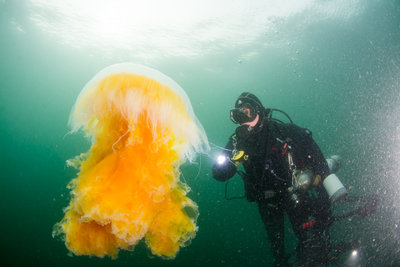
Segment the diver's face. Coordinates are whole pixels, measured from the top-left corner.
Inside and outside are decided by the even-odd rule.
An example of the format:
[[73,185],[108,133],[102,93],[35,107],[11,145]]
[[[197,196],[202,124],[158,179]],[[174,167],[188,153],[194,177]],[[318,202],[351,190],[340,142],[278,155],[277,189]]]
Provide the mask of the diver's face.
[[251,113],[251,109],[247,107],[242,107],[241,110],[244,114],[246,114],[247,117],[251,118],[252,114]]

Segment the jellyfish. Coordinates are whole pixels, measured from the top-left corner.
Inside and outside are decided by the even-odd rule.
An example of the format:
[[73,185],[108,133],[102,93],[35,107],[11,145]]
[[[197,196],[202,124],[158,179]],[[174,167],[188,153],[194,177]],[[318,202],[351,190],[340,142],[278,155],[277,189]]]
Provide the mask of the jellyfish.
[[180,166],[186,162],[193,163],[199,153],[206,153],[209,148],[206,133],[194,113],[190,101],[183,89],[170,78],[154,69],[131,63],[121,63],[106,68],[98,73],[81,91],[71,111],[69,122],[73,133],[82,130],[91,142],[91,146],[87,152],[67,161],[68,165],[75,167],[79,170],[77,176],[67,185],[71,192],[70,204],[64,210],[64,218],[54,226],[53,236],[59,236],[63,239],[68,250],[74,255],[107,256],[116,258],[120,250],[133,250],[141,240],[153,254],[164,258],[173,259],[181,247],[187,246],[195,236],[198,229],[196,222],[199,213],[197,205],[187,195],[190,189],[188,185],[181,180]]

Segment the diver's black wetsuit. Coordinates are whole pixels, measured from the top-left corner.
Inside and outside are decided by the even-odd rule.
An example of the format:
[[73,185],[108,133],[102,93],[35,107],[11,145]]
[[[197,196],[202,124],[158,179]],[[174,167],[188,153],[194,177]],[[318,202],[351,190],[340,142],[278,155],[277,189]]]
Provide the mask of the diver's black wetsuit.
[[[303,192],[296,192],[297,202],[288,190],[292,185],[292,174],[293,167],[289,166],[288,153],[292,155],[293,163],[297,169],[310,169],[314,175],[319,174],[323,180],[329,173],[329,168],[321,151],[311,137],[311,132],[294,125],[265,120],[263,127],[251,135],[241,134],[238,128],[235,134],[230,137],[225,154],[230,160],[233,156],[232,150],[245,152],[246,158],[241,161],[244,167],[246,174],[242,176],[245,186],[247,200],[257,202],[260,213],[268,235],[268,239],[278,266],[285,266],[288,258],[284,249],[284,212],[287,213],[295,233],[299,240],[299,245],[297,249],[297,262],[302,266],[310,266],[325,262],[329,248],[329,235],[326,229],[331,219],[330,203],[328,195],[321,184]],[[215,164],[212,169],[214,178],[219,181],[226,181],[237,173],[236,165],[231,161],[227,161],[226,164]]]

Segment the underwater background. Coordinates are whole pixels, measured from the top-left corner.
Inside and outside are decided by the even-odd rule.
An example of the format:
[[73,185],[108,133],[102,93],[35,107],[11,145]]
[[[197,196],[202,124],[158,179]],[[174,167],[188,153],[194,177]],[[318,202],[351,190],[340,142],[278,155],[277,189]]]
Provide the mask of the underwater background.
[[[400,0],[307,0],[295,1],[283,0],[247,1],[243,0],[197,1],[62,1],[28,0],[14,1],[0,0],[0,230],[0,266],[269,266],[273,261],[264,230],[256,205],[245,200],[224,200],[225,184],[214,181],[210,170],[220,146],[224,145],[236,126],[229,120],[229,111],[242,91],[249,91],[258,96],[266,107],[279,108],[288,113],[296,124],[310,129],[326,157],[336,154],[342,156],[342,168],[337,174],[351,195],[378,194],[380,201],[376,213],[366,218],[355,217],[334,224],[332,228],[333,243],[361,239],[357,260],[343,254],[340,262],[349,266],[400,266],[400,61]],[[209,155],[200,155],[195,164],[182,165],[182,175],[192,190],[188,195],[199,205],[198,232],[190,245],[181,249],[175,260],[164,260],[153,256],[141,242],[133,252],[121,251],[117,259],[68,255],[68,250],[60,239],[52,237],[53,225],[63,218],[63,211],[70,199],[67,183],[76,176],[76,170],[66,166],[66,160],[86,151],[91,144],[80,134],[70,135],[68,125],[69,113],[81,89],[97,72],[109,65],[127,61],[146,65],[164,73],[180,84],[190,98],[194,111],[205,129],[212,149]],[[228,184],[228,196],[244,195],[243,184],[238,176]],[[287,224],[287,249],[292,252],[296,245],[296,239]],[[340,214],[341,206],[333,209]]]

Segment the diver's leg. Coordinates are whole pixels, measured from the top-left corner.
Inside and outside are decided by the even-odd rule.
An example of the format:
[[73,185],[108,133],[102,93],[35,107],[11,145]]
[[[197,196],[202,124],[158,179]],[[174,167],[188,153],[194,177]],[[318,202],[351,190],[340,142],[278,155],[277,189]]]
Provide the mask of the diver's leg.
[[303,224],[309,222],[309,221],[314,213],[312,209],[306,207],[306,205],[302,208],[292,206],[287,209],[288,216],[294,232],[296,235],[299,241],[296,251],[297,256],[296,259],[296,266],[310,266],[314,267],[327,265],[329,250],[329,231],[322,229],[316,225],[311,226],[306,224],[303,228]]
[[267,232],[268,241],[274,256],[275,262],[275,266],[286,266],[287,264],[288,257],[285,252],[284,239],[284,214],[282,209],[275,205],[270,204],[265,202],[258,202],[258,206],[261,217]]

